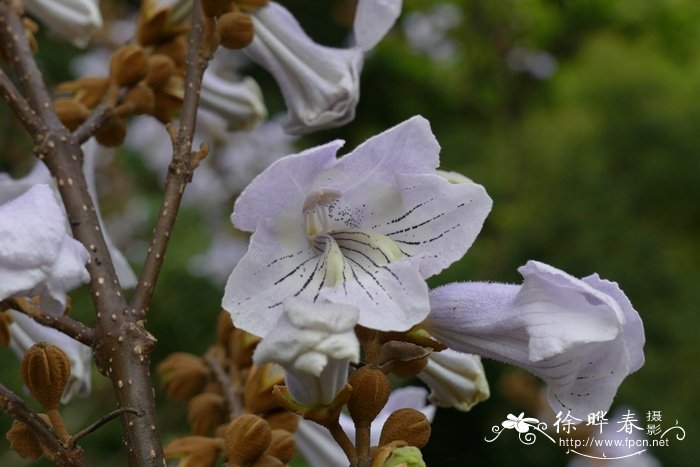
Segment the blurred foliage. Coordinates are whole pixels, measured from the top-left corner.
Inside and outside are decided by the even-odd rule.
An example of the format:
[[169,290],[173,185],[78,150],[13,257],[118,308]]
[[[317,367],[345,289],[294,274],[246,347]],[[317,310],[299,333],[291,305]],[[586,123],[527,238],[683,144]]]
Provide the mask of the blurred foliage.
[[[665,427],[677,422],[689,433],[686,441],[671,441],[671,447],[650,449],[667,467],[692,465],[696,447],[692,435],[700,430],[700,415],[695,405],[700,376],[694,365],[700,358],[696,329],[700,328],[700,238],[700,3],[690,0],[404,0],[405,11],[398,27],[369,55],[363,73],[362,96],[355,121],[344,128],[311,135],[300,142],[300,148],[339,137],[348,140],[348,148],[417,113],[429,119],[442,147],[442,168],[459,171],[485,186],[495,203],[483,231],[464,259],[430,283],[434,285],[457,280],[521,281],[516,268],[534,258],[581,277],[595,272],[619,283],[644,319],[647,337],[646,365],[623,383],[615,404],[630,406],[641,418],[647,411],[661,410]],[[206,248],[207,233],[198,214],[185,209],[178,224],[150,314],[149,329],[159,340],[155,361],[176,350],[202,351],[211,339],[222,290],[187,272],[187,257]],[[468,414],[438,410],[433,436],[425,454],[429,466],[558,466],[567,463],[562,449],[543,444],[524,446],[511,436],[489,445],[482,440],[510,413],[520,413],[498,392],[498,379],[505,366],[488,362],[487,369],[494,396]],[[350,28],[349,0],[283,0],[315,40],[341,47]],[[409,45],[408,17],[415,13],[427,13],[445,2],[455,6],[460,23],[443,37],[453,46],[453,54],[441,60]],[[96,375],[94,397],[69,408],[69,426],[80,426],[112,406],[109,384]],[[97,433],[86,443],[90,456],[104,466],[123,465],[118,442],[118,424]],[[4,165],[17,166],[27,146],[4,106],[0,106]],[[143,174],[143,167],[126,156],[114,162],[132,178],[127,194],[138,188],[154,210],[159,200],[157,180]],[[42,42],[42,64],[56,80],[64,78],[66,58],[77,52]],[[163,401],[161,413],[162,429],[168,439],[184,430],[184,408]],[[553,67],[546,76],[513,63],[515,52],[546,59]],[[272,113],[284,111],[275,82],[257,70]],[[16,364],[6,351],[0,352],[4,379],[16,374]],[[0,465],[23,465],[0,444]],[[89,303],[83,295],[76,298],[76,312],[89,317]],[[115,213],[125,208],[126,198],[109,199]],[[135,233],[146,240],[149,227]],[[8,426],[7,417],[0,417],[0,429]]]

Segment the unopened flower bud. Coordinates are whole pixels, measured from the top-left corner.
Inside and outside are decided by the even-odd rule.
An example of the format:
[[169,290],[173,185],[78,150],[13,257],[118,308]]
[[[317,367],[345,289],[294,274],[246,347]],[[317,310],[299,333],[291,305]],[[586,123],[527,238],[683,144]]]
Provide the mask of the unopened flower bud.
[[8,346],[11,338],[9,328],[10,323],[11,325],[11,318],[9,313],[4,312],[0,312],[0,346]]
[[420,448],[426,445],[429,439],[431,431],[431,426],[429,421],[425,415],[421,412],[412,408],[403,408],[395,411],[390,415],[384,424],[381,433],[379,444],[381,446],[391,442],[400,440],[405,441],[408,445]]
[[236,0],[235,2],[237,7],[247,10],[254,10],[262,7],[266,5],[270,0]]
[[95,107],[103,98],[109,87],[109,79],[105,77],[89,76],[70,81],[64,82],[57,86],[57,90],[63,92],[70,92],[75,100],[77,100],[90,109]]
[[146,75],[148,68],[148,58],[146,53],[142,47],[137,44],[132,43],[121,47],[114,52],[111,59],[110,68],[110,78],[120,86],[129,86],[133,85],[139,81]]
[[225,399],[222,395],[210,392],[204,392],[193,397],[189,400],[187,419],[192,429],[193,434],[198,435],[207,435],[214,431],[217,426],[226,422],[228,418]]
[[73,99],[59,98],[54,103],[54,108],[59,118],[63,124],[68,130],[73,131],[76,129],[86,120],[90,113],[88,108],[83,104]]
[[121,145],[125,141],[127,130],[127,125],[123,118],[114,116],[107,119],[107,120],[103,125],[95,134],[96,140],[102,145],[106,147],[113,147]]
[[364,366],[353,373],[349,378],[348,382],[352,388],[352,392],[347,404],[348,409],[353,420],[357,425],[367,425],[371,423],[386,404],[391,390],[389,381],[384,373],[379,369],[369,366]]
[[299,424],[299,416],[285,409],[286,410],[279,410],[265,416],[265,418],[268,422],[273,430],[278,429],[282,429],[292,433],[296,432]]
[[289,463],[294,456],[296,449],[294,435],[288,431],[281,429],[273,429],[271,432],[271,441],[269,446],[264,453],[265,456],[271,456],[280,460],[284,464]]
[[162,54],[172,58],[176,65],[180,65],[184,63],[188,46],[186,37],[183,35],[178,35],[173,39],[158,46],[155,50],[155,54]]
[[272,391],[275,385],[280,385],[284,383],[284,373],[279,365],[271,364],[267,364],[260,366],[252,366],[246,379],[244,390],[244,397],[246,410],[252,413],[258,413],[263,414],[271,411],[279,407],[279,401],[274,395]]
[[216,328],[217,338],[216,337],[217,344],[226,349],[229,347],[229,341],[232,333],[235,328],[233,324],[229,313],[225,311],[221,311],[218,316]]
[[422,453],[418,448],[411,446],[397,447],[385,462],[382,467],[427,467],[422,457]]
[[59,347],[43,342],[34,345],[26,352],[22,361],[21,372],[24,383],[32,394],[46,410],[52,410],[57,408],[62,395],[71,373],[71,365],[68,356]]
[[152,88],[146,84],[142,82],[130,89],[125,96],[125,101],[132,109],[132,113],[137,115],[151,113],[155,106],[155,94]]
[[[10,443],[10,447],[21,457],[25,459],[38,459],[43,453],[41,446],[36,437],[26,424],[20,421],[15,419],[12,424],[10,429],[6,434],[6,438]],[[48,416],[44,414],[38,414],[48,424]]]
[[218,460],[220,449],[220,440],[199,436],[188,436],[181,438],[177,438],[164,447],[164,452],[166,459],[182,459],[177,467],[214,467]]
[[285,465],[283,462],[275,457],[267,455],[264,455],[253,463],[250,467],[281,467]]
[[202,9],[205,15],[213,18],[218,17],[230,11],[232,6],[232,0],[201,0]]
[[167,397],[178,400],[187,400],[196,394],[200,392],[206,383],[210,373],[209,369],[203,360],[197,356],[181,352],[177,352],[169,355],[165,360],[158,365],[157,370],[161,376],[163,389]]
[[148,57],[148,69],[145,80],[148,85],[156,89],[162,87],[167,82],[171,75],[175,73],[176,69],[175,61],[170,56],[163,54],[155,54]]
[[234,465],[247,465],[252,463],[256,460],[261,457],[270,444],[272,438],[269,424],[262,418],[256,415],[250,414],[244,414],[235,418],[227,427],[225,433],[225,451],[229,464]]
[[254,34],[254,27],[252,19],[250,15],[237,11],[224,14],[217,20],[217,30],[220,36],[220,45],[229,49],[240,49],[247,46],[252,42]]
[[233,364],[235,364],[237,368],[246,368],[252,365],[253,363],[252,357],[256,347],[261,339],[254,335],[239,329],[234,329],[232,334],[229,338],[229,351]]

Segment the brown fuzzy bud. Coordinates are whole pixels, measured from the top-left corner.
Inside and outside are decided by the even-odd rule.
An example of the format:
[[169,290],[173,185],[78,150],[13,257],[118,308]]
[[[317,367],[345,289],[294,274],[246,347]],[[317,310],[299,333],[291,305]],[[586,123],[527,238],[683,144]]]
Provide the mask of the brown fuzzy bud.
[[213,18],[218,17],[228,12],[232,9],[232,0],[201,0],[200,2],[205,15]]
[[21,366],[21,373],[23,381],[31,393],[45,409],[50,410],[57,408],[66,385],[71,373],[70,361],[65,352],[58,347],[45,342],[41,342],[32,346],[24,355]]
[[188,437],[177,438],[164,447],[164,452],[166,459],[182,459],[177,467],[214,467],[218,460],[220,449],[220,442],[216,439],[199,436],[186,436]]
[[264,453],[264,456],[271,456],[280,460],[284,464],[289,463],[294,456],[296,449],[295,439],[293,434],[285,430],[279,429],[273,429],[271,432],[271,441],[269,446]]
[[236,6],[242,9],[253,10],[260,8],[266,5],[270,0],[235,0]]
[[284,383],[284,373],[279,366],[272,364],[266,364],[260,367],[252,366],[245,381],[244,392],[245,407],[248,412],[263,414],[270,412],[279,407],[279,402],[272,392],[274,385],[280,385]]
[[181,65],[184,63],[188,46],[186,37],[182,35],[179,35],[155,48],[155,54],[162,54],[171,58],[176,65]]
[[102,145],[106,147],[115,147],[121,145],[125,139],[127,131],[127,126],[125,120],[122,118],[114,116],[109,118],[95,134],[96,140]]
[[206,383],[210,374],[210,370],[203,360],[197,356],[181,352],[177,352],[169,355],[165,360],[158,365],[157,370],[162,379],[161,383],[164,391],[167,397],[176,400],[187,400],[200,392]]
[[249,367],[253,364],[252,357],[256,346],[261,339],[256,336],[239,329],[234,329],[232,334],[229,338],[229,354],[233,362],[237,368],[245,368]]
[[240,49],[247,46],[252,42],[254,34],[254,27],[252,19],[250,15],[237,11],[224,14],[217,20],[217,32],[219,33],[221,46],[230,49]]
[[5,312],[0,312],[0,346],[8,346],[11,339],[10,333],[9,331],[9,327],[11,323],[11,318],[9,314]]
[[79,101],[88,108],[94,108],[103,98],[109,87],[109,79],[105,77],[94,77],[86,77],[71,81],[64,82],[57,86],[57,90],[63,92],[70,92],[75,100]]
[[110,78],[120,86],[131,86],[138,82],[146,75],[148,67],[148,55],[140,45],[131,43],[121,47],[113,53],[110,64]]
[[193,397],[189,400],[187,419],[192,429],[193,434],[198,435],[206,435],[212,433],[217,426],[226,422],[228,418],[225,399],[222,395],[209,392],[204,392]]
[[270,426],[264,419],[256,415],[250,414],[244,414],[237,417],[230,423],[226,429],[224,439],[225,443],[225,452],[229,463],[233,465],[246,465],[251,463],[262,456],[263,452],[269,447],[272,438]]
[[368,366],[364,366],[353,373],[349,378],[348,383],[352,388],[352,392],[348,401],[347,406],[351,416],[355,423],[360,425],[370,424],[385,405],[388,399],[391,388],[388,380],[385,374],[380,370],[374,367]]
[[148,69],[145,80],[148,85],[155,89],[160,88],[166,84],[170,77],[175,73],[176,69],[175,61],[170,56],[163,54],[154,54],[149,57],[148,62]]
[[225,311],[221,311],[218,316],[217,321],[216,329],[217,335],[217,343],[226,350],[229,346],[229,340],[234,329],[234,327],[229,313]]
[[299,416],[287,410],[279,410],[265,416],[265,418],[268,422],[273,430],[278,429],[282,429],[292,433],[297,431],[299,420]]
[[382,429],[379,444],[381,446],[396,441],[405,441],[408,445],[420,448],[426,445],[429,439],[431,431],[431,426],[426,416],[420,411],[410,408],[405,408],[394,411],[387,419]]
[[73,131],[76,129],[86,120],[90,113],[88,108],[80,102],[72,99],[60,98],[54,102],[54,108],[59,118],[63,124],[68,130]]
[[284,466],[285,464],[281,461],[275,457],[267,455],[264,455],[253,463],[252,462],[251,467],[273,467]]
[[141,82],[128,91],[125,96],[125,103],[131,107],[132,113],[137,115],[151,113],[155,106],[155,94],[152,88],[143,82]]
[[[21,457],[27,459],[38,459],[43,453],[42,447],[35,436],[26,424],[18,420],[14,420],[9,431],[6,434],[6,438],[10,443],[10,447]],[[47,414],[38,414],[48,425],[49,421]]]

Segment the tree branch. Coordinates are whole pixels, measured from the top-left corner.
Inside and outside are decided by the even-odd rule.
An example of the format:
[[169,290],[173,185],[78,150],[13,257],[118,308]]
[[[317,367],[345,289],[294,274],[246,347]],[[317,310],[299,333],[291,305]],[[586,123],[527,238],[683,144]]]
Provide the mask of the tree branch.
[[48,131],[43,122],[31,107],[26,99],[19,92],[13,83],[0,67],[0,91],[4,100],[5,100],[28,132],[33,138],[37,138],[37,135],[44,134]]
[[0,409],[9,415],[20,421],[26,425],[42,446],[46,447],[45,452],[48,458],[59,466],[64,467],[88,466],[89,465],[85,458],[82,449],[77,446],[64,444],[59,438],[56,432],[40,417],[28,408],[25,402],[4,385],[0,384]]
[[1,302],[3,308],[10,308],[24,313],[38,323],[55,329],[90,347],[93,345],[96,331],[88,326],[65,315],[56,316],[47,314],[24,297],[11,297]]
[[207,22],[209,18],[204,19],[199,2],[194,2],[192,14],[192,26],[190,31],[185,82],[185,90],[182,112],[176,136],[171,127],[169,130],[173,143],[173,157],[166,179],[163,201],[156,222],[150,247],[134,294],[130,306],[136,310],[141,319],[145,319],[148,304],[154,292],[184,191],[191,178],[198,161],[193,155],[192,149],[202,77],[216,47],[212,44],[213,28]]

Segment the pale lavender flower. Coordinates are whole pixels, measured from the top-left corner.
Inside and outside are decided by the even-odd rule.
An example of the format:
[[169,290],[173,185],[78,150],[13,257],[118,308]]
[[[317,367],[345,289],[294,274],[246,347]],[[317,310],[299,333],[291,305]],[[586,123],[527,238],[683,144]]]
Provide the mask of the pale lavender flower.
[[309,407],[328,406],[347,382],[349,363],[358,363],[360,354],[360,344],[353,331],[360,312],[353,306],[330,303],[312,302],[304,299],[289,297],[283,302],[284,313],[273,328],[258,345],[253,356],[254,364],[277,363],[285,369],[287,388],[294,399],[301,404]]
[[458,47],[454,40],[449,37],[449,32],[460,25],[462,21],[462,13],[458,6],[448,3],[439,3],[423,11],[415,11],[408,15],[403,22],[403,30],[410,47],[419,52],[427,55],[436,62],[447,61],[453,59],[457,53]]
[[280,87],[288,109],[288,116],[284,126],[288,133],[301,134],[342,125],[352,120],[359,97],[359,78],[365,55],[390,29],[400,14],[402,0],[359,0],[354,24],[355,46],[343,49],[323,46],[316,43],[308,37],[296,20],[286,9],[273,1],[252,13],[255,30],[253,42],[243,50],[249,57],[272,73]]
[[428,364],[417,376],[431,388],[430,401],[437,406],[454,408],[463,411],[468,411],[476,404],[485,400],[491,395],[481,360],[479,356],[462,353],[449,349],[438,352],[432,352],[428,358]]
[[0,185],[0,235],[0,300],[16,294],[41,295],[41,308],[50,313],[61,313],[66,305],[66,291],[90,279],[84,264],[89,260],[89,254],[83,246],[67,234],[65,229],[66,219],[62,209],[57,202],[50,187],[44,183],[33,186],[16,197],[12,194],[7,198],[8,192],[16,188],[11,185],[6,185],[10,190]]
[[[346,456],[325,428],[313,422],[301,419],[296,434],[297,448],[311,467],[347,467],[348,461]],[[404,387],[392,391],[386,405],[378,415],[371,425],[371,445],[378,445],[382,428],[391,413],[402,408],[411,408],[421,411],[430,422],[434,417],[436,408],[431,405],[426,405],[426,399],[427,391],[420,387]],[[349,415],[341,413],[339,421],[342,427],[351,440],[355,438],[355,426]]]
[[254,180],[237,199],[232,217],[235,227],[253,233],[249,249],[229,278],[222,305],[230,312],[236,326],[263,337],[281,316],[283,299],[292,296],[350,304],[360,309],[359,324],[381,330],[406,330],[424,319],[429,311],[428,291],[425,279],[441,271],[465,253],[477,235],[491,206],[491,201],[482,186],[469,182],[452,184],[437,173],[439,147],[425,118],[415,117],[365,142],[345,157],[337,158],[336,153],[343,143],[337,141],[280,159]]
[[596,274],[580,279],[545,264],[531,261],[519,269],[524,278],[522,286],[491,283],[456,283],[437,288],[431,292],[431,312],[425,323],[432,335],[452,349],[477,354],[519,366],[542,378],[548,384],[548,400],[555,412],[563,411],[583,420],[587,414],[609,408],[620,384],[626,376],[643,366],[644,332],[641,319],[617,284],[603,280]]
[[87,45],[93,33],[102,27],[102,18],[97,0],[25,0],[24,5],[28,12],[44,24],[57,36],[70,42],[74,45],[82,48]]

